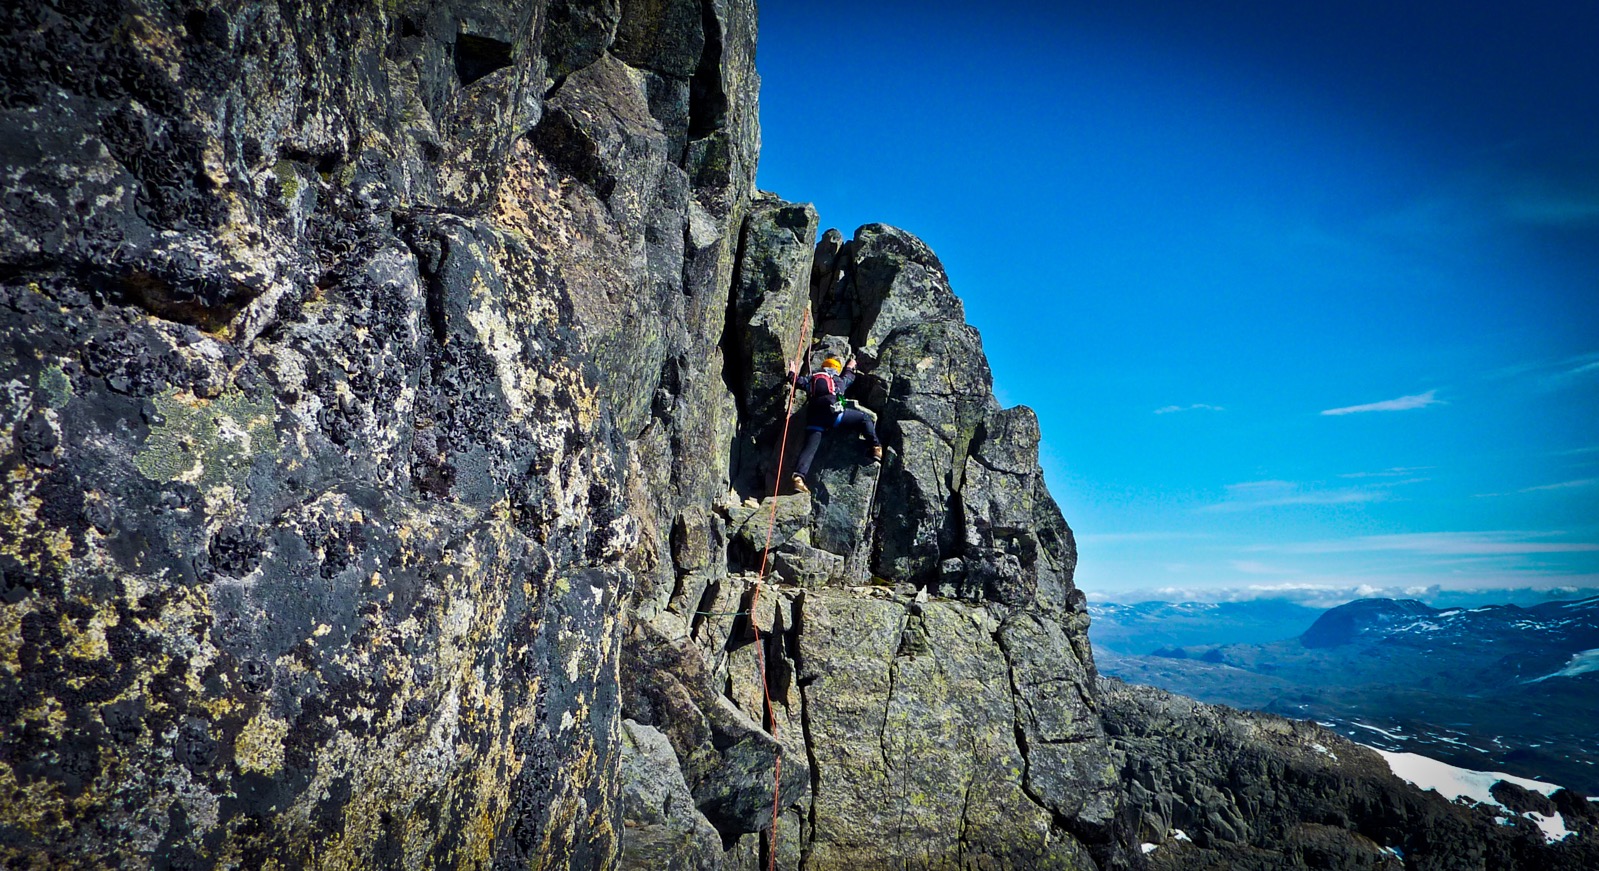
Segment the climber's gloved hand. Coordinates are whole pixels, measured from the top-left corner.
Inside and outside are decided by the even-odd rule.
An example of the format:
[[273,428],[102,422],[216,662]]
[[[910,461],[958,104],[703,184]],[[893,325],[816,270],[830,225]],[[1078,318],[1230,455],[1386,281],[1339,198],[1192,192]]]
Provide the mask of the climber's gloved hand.
[[856,359],[852,354],[848,359],[844,366],[844,371],[853,371],[856,367]]

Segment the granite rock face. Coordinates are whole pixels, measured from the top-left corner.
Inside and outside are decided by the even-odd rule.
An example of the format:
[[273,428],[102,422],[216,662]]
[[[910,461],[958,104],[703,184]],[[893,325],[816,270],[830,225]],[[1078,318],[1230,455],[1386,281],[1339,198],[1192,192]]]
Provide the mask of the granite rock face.
[[[607,868],[1144,868],[1139,839],[1188,825],[1205,861],[1260,855],[1315,866],[1321,856],[1362,857],[1372,803],[1356,790],[1331,811],[1274,762],[1285,721],[1225,733],[1226,714],[1147,703],[1096,681],[1072,533],[1044,485],[1033,412],[999,407],[980,340],[928,245],[888,225],[820,232],[815,210],[753,189],[759,142],[754,3],[728,0],[183,4],[89,0],[64,7],[17,3],[0,15],[0,535],[0,864],[6,867]],[[854,354],[861,372],[849,399],[876,416],[887,453],[881,464],[848,432],[825,436],[807,494],[778,493],[800,447],[805,397],[790,397],[785,366]],[[1433,816],[1413,792],[1391,783],[1375,794],[1386,827]],[[1558,793],[1550,803],[1591,835],[1587,802]],[[1442,815],[1465,855],[1500,857]]]
[[607,867],[619,861],[623,748],[655,744],[622,741],[620,662],[632,603],[671,594],[674,560],[712,562],[705,516],[725,487],[734,405],[720,385],[719,335],[758,147],[753,7],[697,2],[672,42],[613,41],[657,27],[653,4],[428,3],[20,4],[0,18],[4,197],[0,218],[0,576],[0,700],[0,863],[8,867]]

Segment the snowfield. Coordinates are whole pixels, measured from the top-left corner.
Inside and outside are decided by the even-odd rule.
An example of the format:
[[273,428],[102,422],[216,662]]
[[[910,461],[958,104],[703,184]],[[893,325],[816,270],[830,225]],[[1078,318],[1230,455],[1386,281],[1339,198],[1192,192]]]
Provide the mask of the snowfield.
[[1589,649],[1573,655],[1561,670],[1544,676],[1532,679],[1527,683],[1535,683],[1559,677],[1573,677],[1586,673],[1599,671],[1599,649]]
[[[1463,799],[1501,809],[1500,820],[1507,823],[1517,816],[1491,795],[1492,784],[1502,780],[1548,796],[1559,790],[1560,786],[1500,772],[1481,772],[1459,768],[1418,754],[1394,752],[1373,748],[1384,757],[1395,775],[1423,790],[1434,790],[1447,799],[1458,801]],[[1565,827],[1563,818],[1557,814],[1547,817],[1537,813],[1528,813],[1521,816],[1534,822],[1551,842],[1561,840],[1571,834]]]

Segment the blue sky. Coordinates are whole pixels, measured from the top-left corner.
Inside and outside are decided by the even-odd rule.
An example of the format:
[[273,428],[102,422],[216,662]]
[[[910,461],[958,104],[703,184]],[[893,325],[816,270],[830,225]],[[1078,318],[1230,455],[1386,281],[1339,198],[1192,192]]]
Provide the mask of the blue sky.
[[845,231],[878,220],[913,231],[935,248],[985,342],[1002,402],[1033,406],[1043,423],[1045,472],[1080,545],[1078,584],[1092,596],[1194,598],[1313,590],[1319,596],[1428,589],[1599,587],[1599,29],[1599,3],[1337,2],[977,4],[768,0],[761,4],[762,188],[816,205],[824,225]]

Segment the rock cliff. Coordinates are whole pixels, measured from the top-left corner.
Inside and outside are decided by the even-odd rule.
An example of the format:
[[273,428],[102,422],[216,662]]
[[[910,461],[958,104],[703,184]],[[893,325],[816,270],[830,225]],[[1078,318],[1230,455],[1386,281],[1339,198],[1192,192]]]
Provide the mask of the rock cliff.
[[[1138,868],[1150,861],[1138,843],[1187,824],[1209,851],[1271,849],[1282,828],[1250,825],[1240,797],[1265,788],[1293,809],[1308,801],[1267,767],[1215,769],[1215,741],[1192,712],[1143,717],[1137,692],[1097,684],[1071,532],[1042,482],[1034,414],[997,405],[981,344],[933,251],[910,234],[881,224],[819,237],[815,211],[753,189],[759,142],[754,6],[750,0],[424,0],[231,4],[85,1],[8,7],[0,21],[0,173],[0,777],[0,863],[7,867],[338,868],[757,868]],[[853,398],[878,415],[888,454],[880,465],[847,436],[825,439],[809,494],[772,495],[797,447],[784,369],[799,340],[809,358],[853,351],[862,363]],[[1357,817],[1293,811],[1338,845],[1341,867],[1379,867],[1382,845],[1350,845]]]

